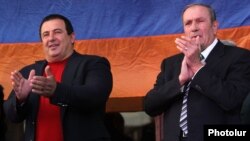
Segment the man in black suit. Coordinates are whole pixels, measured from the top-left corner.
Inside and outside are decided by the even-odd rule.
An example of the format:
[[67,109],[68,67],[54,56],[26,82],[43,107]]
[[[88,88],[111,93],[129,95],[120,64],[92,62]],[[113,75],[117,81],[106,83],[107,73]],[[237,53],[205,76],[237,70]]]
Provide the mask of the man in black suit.
[[3,88],[1,84],[0,86],[0,139],[1,141],[5,141],[5,136],[6,128],[5,117],[3,109],[3,105],[4,97]]
[[13,90],[10,95],[4,106],[7,117],[14,122],[26,121],[25,130],[25,141],[47,141],[51,140],[56,141],[106,141],[111,140],[104,124],[105,106],[112,89],[112,75],[110,69],[110,64],[106,58],[90,55],[81,55],[74,50],[75,35],[70,21],[64,16],[56,14],[52,14],[44,18],[40,26],[40,37],[43,44],[43,48],[45,56],[45,60],[37,61],[33,64],[29,65],[18,71],[12,71],[11,76]]
[[156,83],[152,89],[147,94],[145,98],[145,112],[151,116],[156,116],[163,113],[164,117],[163,127],[164,129],[164,141],[176,141],[180,140],[201,141],[203,140],[203,129],[204,125],[215,124],[237,124],[241,123],[240,118],[240,111],[242,103],[247,94],[250,90],[250,55],[249,51],[241,48],[223,45],[216,37],[218,26],[214,10],[210,6],[202,4],[191,4],[186,7],[183,12],[182,18],[185,34],[175,40],[176,45],[181,53],[168,58],[164,59],[161,66],[161,71],[158,76]]

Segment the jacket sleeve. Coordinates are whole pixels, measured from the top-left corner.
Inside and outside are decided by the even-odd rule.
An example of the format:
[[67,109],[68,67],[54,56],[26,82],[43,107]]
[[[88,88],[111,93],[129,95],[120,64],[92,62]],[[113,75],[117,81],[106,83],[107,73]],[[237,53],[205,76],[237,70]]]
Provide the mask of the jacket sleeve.
[[178,71],[176,71],[173,67],[178,68],[171,63],[176,63],[172,61],[169,61],[165,59],[162,63],[161,66],[161,71],[157,77],[157,78],[156,82],[154,86],[146,95],[144,102],[144,108],[145,112],[151,116],[155,116],[160,114],[162,113],[177,100],[181,98],[181,87],[177,75],[178,77]]
[[65,77],[73,77],[73,78],[72,82],[68,83],[57,83],[57,87],[54,94],[51,98],[51,103],[61,106],[65,106],[69,107],[78,108],[87,111],[91,111],[94,109],[103,107],[105,108],[106,101],[107,101],[112,89],[112,76],[110,68],[110,64],[106,58],[96,57],[98,58],[96,58],[81,62],[75,71],[76,72],[68,76]]
[[[190,86],[201,93],[200,94],[207,97],[218,104],[223,110],[228,111],[232,111],[239,108],[242,104],[244,99],[250,90],[250,51],[242,51],[237,53],[237,55],[231,56],[229,61],[229,58],[225,58],[225,60],[221,59],[221,60],[217,62],[219,64],[214,63],[215,68],[211,65],[205,65],[197,74],[194,78]],[[237,50],[233,52],[236,53]]]

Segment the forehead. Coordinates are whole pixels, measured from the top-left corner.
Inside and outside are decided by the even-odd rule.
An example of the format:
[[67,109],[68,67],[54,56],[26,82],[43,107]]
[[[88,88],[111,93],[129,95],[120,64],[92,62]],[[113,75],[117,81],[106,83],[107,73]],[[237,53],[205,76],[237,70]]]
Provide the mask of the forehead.
[[66,30],[66,27],[64,21],[60,19],[54,19],[44,22],[41,28],[42,33],[43,32],[46,31],[50,31],[55,29],[59,29]]
[[183,21],[194,19],[199,18],[210,18],[210,14],[208,8],[203,6],[197,5],[195,6],[189,7],[183,14]]

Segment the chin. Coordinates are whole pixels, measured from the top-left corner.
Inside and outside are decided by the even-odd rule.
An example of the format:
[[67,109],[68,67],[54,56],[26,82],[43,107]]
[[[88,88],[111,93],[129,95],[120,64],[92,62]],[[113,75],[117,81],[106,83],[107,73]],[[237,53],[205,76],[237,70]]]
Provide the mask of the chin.
[[54,57],[59,56],[60,53],[59,52],[54,50],[55,51],[51,51],[47,54],[51,57]]

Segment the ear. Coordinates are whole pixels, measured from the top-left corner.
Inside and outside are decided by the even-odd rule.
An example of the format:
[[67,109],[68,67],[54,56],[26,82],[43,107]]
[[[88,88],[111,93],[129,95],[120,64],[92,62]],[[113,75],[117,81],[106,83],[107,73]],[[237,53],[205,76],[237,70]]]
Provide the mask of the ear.
[[214,34],[216,34],[218,29],[219,24],[218,21],[214,21],[212,24],[212,29],[213,27]]
[[70,37],[71,35],[71,43],[73,44],[75,41],[75,33],[73,33],[75,32],[71,33]]

